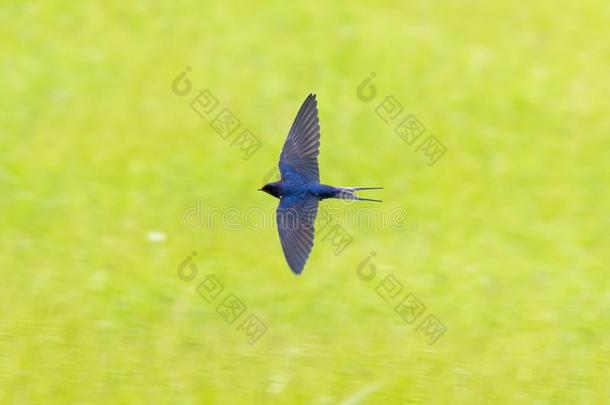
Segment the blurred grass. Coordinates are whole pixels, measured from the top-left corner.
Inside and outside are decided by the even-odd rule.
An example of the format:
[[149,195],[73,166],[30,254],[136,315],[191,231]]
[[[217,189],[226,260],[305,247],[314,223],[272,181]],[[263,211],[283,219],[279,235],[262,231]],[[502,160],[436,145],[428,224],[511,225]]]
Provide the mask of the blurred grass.
[[[608,271],[610,108],[608,4],[599,1],[545,2],[525,5],[518,2],[381,2],[373,4],[209,2],[4,2],[0,9],[0,264],[0,402],[321,403],[488,403],[525,401],[536,403],[607,403],[608,397],[610,302]],[[418,230],[349,229],[355,242],[338,257],[328,243],[318,242],[302,277],[293,277],[283,260],[275,229],[189,229],[182,224],[182,213],[202,198],[207,207],[273,210],[276,201],[255,191],[274,163],[298,106],[310,91],[318,94],[322,134],[320,165],[323,182],[341,185],[384,185],[382,213],[403,206]],[[376,103],[362,103],[355,95],[356,86],[373,71],[379,97],[392,94],[447,146],[447,152],[435,166],[428,166],[424,156],[402,142],[374,112]],[[208,87],[264,144],[247,162],[188,107],[191,96]],[[434,346],[428,346],[424,335],[405,323],[373,292],[377,281],[392,273],[449,328]],[[212,272],[270,327],[254,347],[194,291],[198,281]],[[188,284],[177,277],[176,266],[194,250],[200,278]],[[170,83],[188,64],[194,93],[182,99],[171,92]],[[367,284],[357,277],[354,268],[374,249],[377,280]],[[165,242],[151,243],[146,234],[156,230],[168,236]],[[329,201],[328,206],[356,210]]]

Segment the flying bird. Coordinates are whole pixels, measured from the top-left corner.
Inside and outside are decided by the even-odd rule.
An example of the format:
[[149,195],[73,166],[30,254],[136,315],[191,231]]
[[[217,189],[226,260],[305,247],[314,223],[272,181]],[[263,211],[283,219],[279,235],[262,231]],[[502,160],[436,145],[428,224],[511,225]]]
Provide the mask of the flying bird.
[[279,199],[279,205],[276,211],[276,218],[280,240],[285,258],[293,273],[299,275],[302,271],[312,249],[314,240],[314,223],[318,208],[319,201],[330,198],[381,202],[381,200],[368,199],[359,197],[356,191],[363,190],[382,189],[382,187],[337,187],[320,183],[318,163],[318,159],[320,140],[320,130],[316,98],[315,94],[310,94],[305,100],[299,110],[286,139],[280,156],[279,165],[282,180],[264,185],[259,191],[263,191]]

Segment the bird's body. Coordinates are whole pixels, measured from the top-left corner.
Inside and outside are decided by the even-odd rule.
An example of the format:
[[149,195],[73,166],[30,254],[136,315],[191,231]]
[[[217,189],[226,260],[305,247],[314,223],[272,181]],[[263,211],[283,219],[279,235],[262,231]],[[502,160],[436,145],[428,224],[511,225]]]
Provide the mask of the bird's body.
[[316,198],[319,200],[336,197],[342,193],[342,189],[337,187],[319,183],[300,183],[285,181],[280,181],[267,184],[265,191],[277,198],[287,197],[310,198]]
[[380,202],[380,200],[362,198],[357,195],[355,191],[374,189],[381,189],[381,187],[337,187],[320,183],[317,157],[319,153],[319,143],[320,131],[315,96],[311,93],[306,99],[300,109],[291,128],[280,157],[279,167],[282,180],[266,184],[261,190],[281,200],[276,212],[276,216],[281,243],[285,257],[292,271],[296,274],[301,273],[313,246],[314,232],[314,223],[319,201],[330,198],[334,198]]

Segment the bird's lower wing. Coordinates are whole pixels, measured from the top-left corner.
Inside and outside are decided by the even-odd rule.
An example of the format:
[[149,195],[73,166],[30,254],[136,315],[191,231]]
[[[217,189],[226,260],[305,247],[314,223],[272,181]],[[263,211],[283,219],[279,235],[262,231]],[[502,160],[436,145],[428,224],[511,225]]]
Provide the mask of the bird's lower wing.
[[284,255],[292,271],[296,274],[301,273],[313,247],[314,235],[314,223],[318,208],[318,199],[310,197],[303,199],[298,199],[294,197],[285,197],[281,199],[276,212],[276,217],[280,239]]

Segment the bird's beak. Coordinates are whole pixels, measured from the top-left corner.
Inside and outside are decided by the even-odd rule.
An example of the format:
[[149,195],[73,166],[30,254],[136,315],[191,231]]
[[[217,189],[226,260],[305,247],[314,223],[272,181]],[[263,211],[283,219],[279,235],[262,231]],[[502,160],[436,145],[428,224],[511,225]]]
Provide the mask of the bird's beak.
[[262,188],[260,188],[256,190],[261,191],[262,191]]

